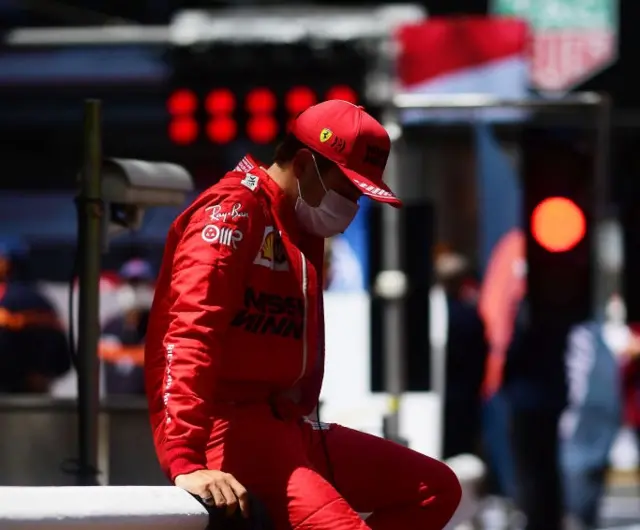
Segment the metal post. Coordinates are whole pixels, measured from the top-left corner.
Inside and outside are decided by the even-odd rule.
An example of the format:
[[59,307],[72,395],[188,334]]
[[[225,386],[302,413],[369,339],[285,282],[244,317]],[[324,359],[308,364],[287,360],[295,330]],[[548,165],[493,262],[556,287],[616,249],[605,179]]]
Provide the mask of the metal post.
[[[601,102],[597,109],[596,120],[596,132],[595,143],[596,151],[594,159],[594,187],[592,200],[594,201],[594,220],[598,229],[606,219],[609,196],[609,187],[607,183],[609,179],[609,161],[611,114],[611,99],[606,95],[601,95]],[[593,315],[603,314],[610,293],[607,279],[608,275],[602,254],[603,250],[598,242],[592,245],[594,266],[593,275]],[[616,285],[620,285],[619,278],[616,278]],[[617,275],[621,274],[618,269]]]
[[[388,398],[388,408],[383,423],[383,432],[385,437],[397,441],[401,441],[399,424],[401,396],[405,389],[405,377],[404,302],[406,289],[402,255],[404,234],[402,212],[395,208],[387,207],[382,209],[382,273],[394,275],[397,285],[380,293],[385,300],[383,314],[384,342],[383,346],[384,368],[384,388]],[[397,194],[401,191],[401,174],[399,150],[400,138],[400,129],[397,118],[397,113],[392,110],[386,116],[385,125],[390,131],[392,147],[387,166],[386,181]]]
[[97,100],[86,100],[84,107],[84,157],[78,199],[78,206],[80,210],[78,233],[79,274],[78,353],[78,430],[79,468],[78,481],[79,485],[97,485],[99,393],[99,368],[97,351],[100,332],[99,317],[99,286],[102,230],[101,177],[102,152],[101,139],[101,102]]

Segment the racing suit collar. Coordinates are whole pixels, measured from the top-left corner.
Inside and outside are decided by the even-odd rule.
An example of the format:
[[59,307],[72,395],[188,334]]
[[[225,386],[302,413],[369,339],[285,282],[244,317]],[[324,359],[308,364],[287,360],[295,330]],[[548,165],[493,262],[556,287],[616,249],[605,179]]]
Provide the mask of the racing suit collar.
[[259,162],[251,155],[247,154],[236,166],[237,171],[254,174],[260,178],[261,186],[269,198],[272,209],[280,221],[292,241],[296,244],[299,242],[300,234],[300,229],[295,212],[294,206],[281,188],[268,174],[264,165]]

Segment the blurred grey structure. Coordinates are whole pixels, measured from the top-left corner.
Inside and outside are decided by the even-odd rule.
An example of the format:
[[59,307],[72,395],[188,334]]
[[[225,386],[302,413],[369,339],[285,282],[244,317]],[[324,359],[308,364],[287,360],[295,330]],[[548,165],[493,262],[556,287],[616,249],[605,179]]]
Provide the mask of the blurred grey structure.
[[424,8],[418,4],[391,4],[373,7],[324,7],[295,5],[283,7],[259,6],[219,9],[214,12],[202,10],[189,10],[179,11],[174,15],[170,24],[165,26],[145,26],[134,24],[113,24],[97,27],[16,28],[8,31],[4,40],[9,47],[28,47],[54,44],[58,46],[145,44],[159,44],[179,46],[201,46],[218,42],[245,43],[265,42],[286,44],[306,40],[316,41],[320,45],[325,41],[348,41],[386,38],[399,24],[419,21],[426,16]]
[[[55,399],[46,397],[5,397],[0,398],[0,432],[5,433],[0,439],[0,485],[15,486],[39,486],[72,485],[76,483],[77,468],[76,463],[78,430],[76,406],[75,401]],[[99,420],[100,427],[98,461],[101,472],[97,479],[101,484],[120,485],[164,485],[168,483],[157,462],[144,400],[127,399],[102,402]]]

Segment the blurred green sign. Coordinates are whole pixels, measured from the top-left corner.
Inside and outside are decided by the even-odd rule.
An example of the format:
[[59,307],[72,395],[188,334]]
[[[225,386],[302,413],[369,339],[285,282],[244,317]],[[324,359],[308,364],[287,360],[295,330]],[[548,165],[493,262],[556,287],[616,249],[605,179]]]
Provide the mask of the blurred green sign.
[[518,17],[529,22],[532,32],[532,86],[541,92],[556,93],[565,93],[617,61],[618,16],[618,0],[491,0],[491,12],[495,14]]

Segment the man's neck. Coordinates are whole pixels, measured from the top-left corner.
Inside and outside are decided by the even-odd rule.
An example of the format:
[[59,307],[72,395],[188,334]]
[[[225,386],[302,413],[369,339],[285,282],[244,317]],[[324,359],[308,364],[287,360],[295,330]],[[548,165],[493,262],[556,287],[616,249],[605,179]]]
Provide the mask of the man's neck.
[[289,199],[292,204],[296,202],[298,195],[297,179],[290,169],[274,163],[265,171],[271,178],[282,190],[285,196]]

